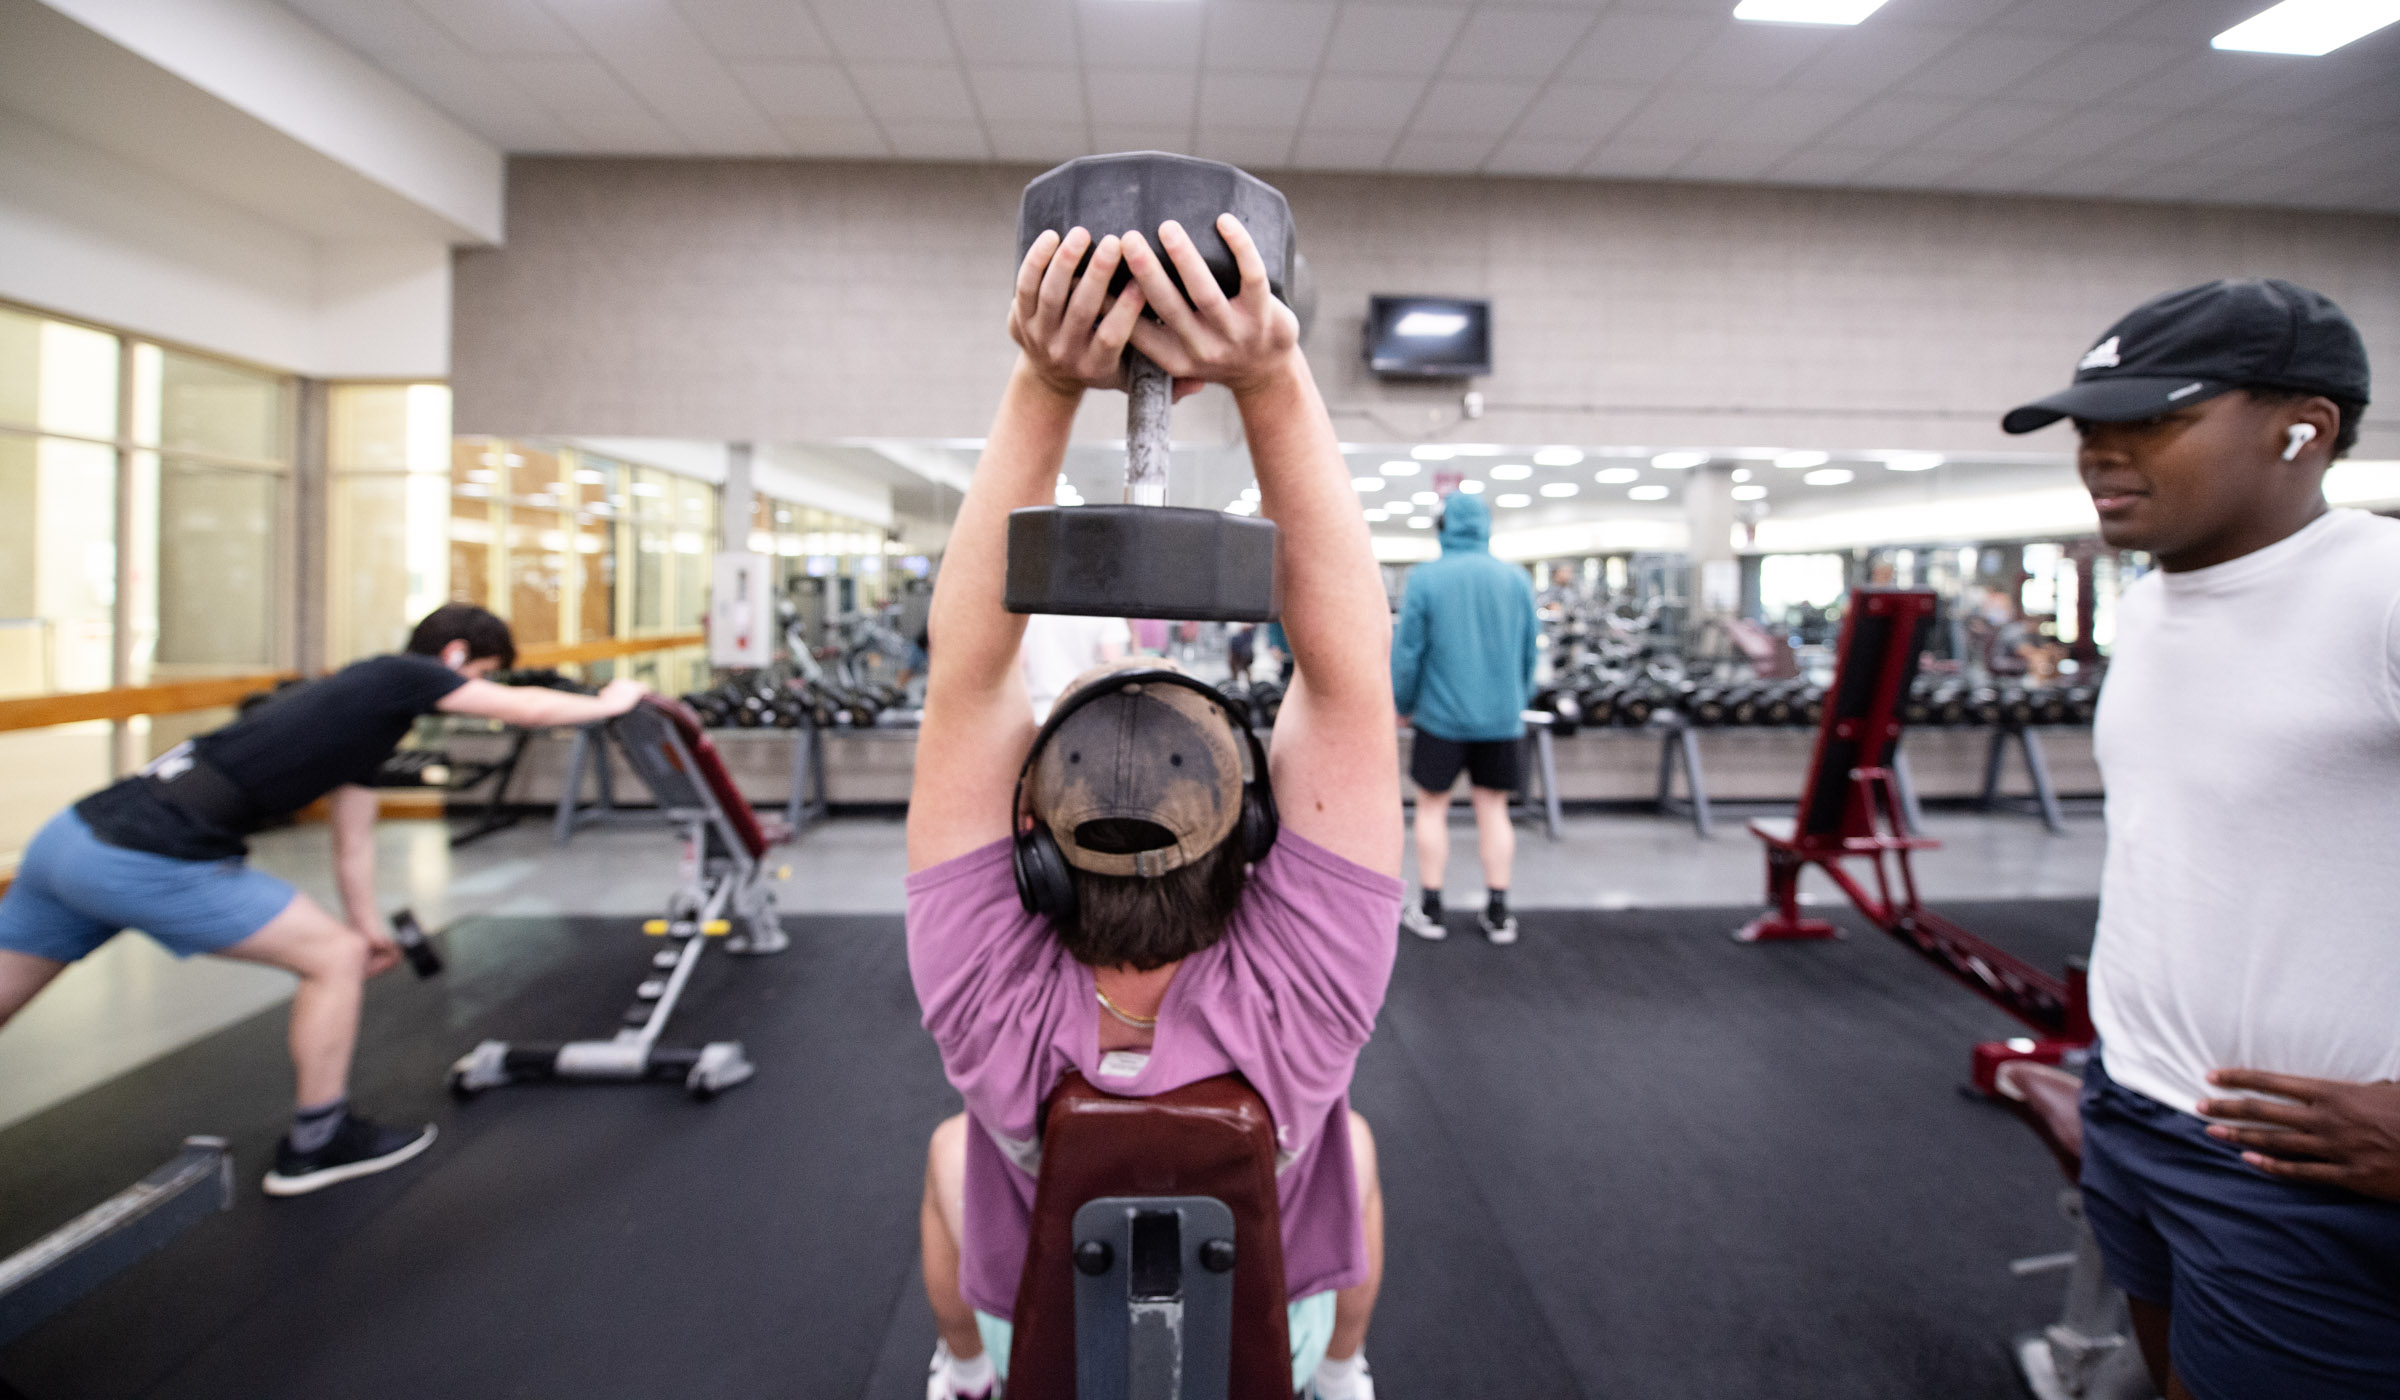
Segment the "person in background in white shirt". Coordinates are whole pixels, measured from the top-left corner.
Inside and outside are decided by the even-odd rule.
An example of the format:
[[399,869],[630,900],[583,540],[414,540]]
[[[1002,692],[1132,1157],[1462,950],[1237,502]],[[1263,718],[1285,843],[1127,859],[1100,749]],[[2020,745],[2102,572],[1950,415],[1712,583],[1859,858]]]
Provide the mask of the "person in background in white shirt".
[[1037,724],[1044,720],[1059,695],[1077,676],[1126,656],[1133,640],[1130,627],[1123,618],[1037,614],[1028,616],[1019,655]]
[[2150,552],[2160,567],[2126,590],[2095,730],[2110,829],[2090,986],[2099,1042],[2084,1088],[2083,1201],[2111,1278],[2127,1292],[2145,1361],[2168,1398],[2326,1400],[2400,1394],[2400,850],[2400,521],[2328,506],[2321,484],[2329,465],[2355,444],[2370,385],[2361,335],[2332,301],[2286,281],[2223,280],[2158,297],[2126,316],[2082,357],[2073,387],[2006,415],[2012,433],[2072,417],[2081,439],[2077,463],[2109,546]]

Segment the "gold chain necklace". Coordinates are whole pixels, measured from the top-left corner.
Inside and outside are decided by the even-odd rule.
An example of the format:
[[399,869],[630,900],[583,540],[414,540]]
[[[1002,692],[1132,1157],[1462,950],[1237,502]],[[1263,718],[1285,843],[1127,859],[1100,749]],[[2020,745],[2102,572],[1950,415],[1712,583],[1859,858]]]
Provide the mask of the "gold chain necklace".
[[1128,1026],[1138,1030],[1153,1030],[1159,1019],[1155,1016],[1145,1018],[1134,1015],[1117,1006],[1095,981],[1095,992],[1100,1006],[1112,1016]]

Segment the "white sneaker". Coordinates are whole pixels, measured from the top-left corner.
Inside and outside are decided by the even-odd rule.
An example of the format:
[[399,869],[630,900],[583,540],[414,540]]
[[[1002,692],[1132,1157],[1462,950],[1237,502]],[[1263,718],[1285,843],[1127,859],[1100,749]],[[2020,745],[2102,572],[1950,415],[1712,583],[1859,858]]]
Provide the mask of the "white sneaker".
[[1488,941],[1495,946],[1505,946],[1515,943],[1518,935],[1518,923],[1513,913],[1508,914],[1497,924],[1491,921],[1487,912],[1478,914],[1478,924]]
[[1321,1389],[1317,1382],[1318,1378],[1312,1376],[1303,1400],[1374,1400],[1375,1391],[1368,1364],[1364,1361],[1363,1352],[1358,1359],[1358,1369],[1347,1388],[1338,1394]]
[[995,1376],[986,1388],[972,1392],[960,1391],[951,1376],[955,1359],[945,1342],[937,1339],[936,1349],[929,1366],[929,1377],[926,1392],[927,1400],[997,1400],[1006,1393],[1004,1384]]
[[1404,904],[1400,921],[1404,929],[1428,941],[1439,941],[1447,937],[1447,929],[1441,921],[1426,913],[1420,900],[1411,900]]

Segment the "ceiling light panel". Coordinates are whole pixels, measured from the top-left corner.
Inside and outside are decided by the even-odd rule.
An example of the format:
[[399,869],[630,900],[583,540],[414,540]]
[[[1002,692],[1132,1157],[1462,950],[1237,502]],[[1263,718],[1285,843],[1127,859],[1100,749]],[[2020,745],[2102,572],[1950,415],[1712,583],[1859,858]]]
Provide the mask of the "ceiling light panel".
[[1710,460],[1710,453],[1695,451],[1670,451],[1657,454],[1651,458],[1651,466],[1661,470],[1689,470],[1704,464]]
[[1420,467],[1416,461],[1408,459],[1398,459],[1383,462],[1379,470],[1383,476],[1396,478],[1413,476],[1418,474]]
[[1532,473],[1532,467],[1519,463],[1498,464],[1490,469],[1490,476],[1496,480],[1512,481],[1527,479]]
[[1533,455],[1533,460],[1536,465],[1547,467],[1572,467],[1581,463],[1586,455],[1577,448],[1565,446],[1553,446],[1540,448]]
[[2214,37],[2211,44],[2214,49],[2319,57],[2400,20],[2400,0],[2285,0]]
[[1507,509],[1521,508],[1530,505],[1532,497],[1519,493],[1511,493],[1495,496],[1494,503],[1497,507]]
[[1353,488],[1362,493],[1368,493],[1379,492],[1385,489],[1386,482],[1380,477],[1362,477],[1353,478]]
[[1830,25],[1856,25],[1883,7],[1887,0],[1741,0],[1734,10],[1733,17],[1738,20],[1761,22]]
[[1751,501],[1765,498],[1768,493],[1766,486],[1754,484],[1746,484],[1733,487],[1731,494],[1732,498],[1738,501]]
[[1848,469],[1840,468],[1828,468],[1808,472],[1803,478],[1804,482],[1811,486],[1834,486],[1846,484],[1854,480],[1855,473]]
[[1631,467],[1611,467],[1595,472],[1594,480],[1600,485],[1623,485],[1638,481],[1641,475],[1639,469]]
[[1643,485],[1634,487],[1627,493],[1629,498],[1638,501],[1653,501],[1666,499],[1670,493],[1669,488],[1663,485]]
[[1538,490],[1542,496],[1552,498],[1566,498],[1577,494],[1579,487],[1573,482],[1550,482],[1542,485]]

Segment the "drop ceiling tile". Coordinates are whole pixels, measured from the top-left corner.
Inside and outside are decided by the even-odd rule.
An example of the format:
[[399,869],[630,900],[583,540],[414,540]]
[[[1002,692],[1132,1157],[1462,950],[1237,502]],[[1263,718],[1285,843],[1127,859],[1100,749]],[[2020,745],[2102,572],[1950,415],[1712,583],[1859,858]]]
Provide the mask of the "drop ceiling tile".
[[2149,43],[2105,41],[2082,44],[2013,85],[2008,95],[2018,100],[2052,100],[2077,104],[2107,103],[2159,70],[2191,55],[2172,46]]
[[1313,73],[1326,51],[1339,7],[1335,4],[1308,0],[1304,3],[1260,3],[1255,0],[1214,0],[1208,11],[1202,64],[1209,69],[1277,73]]
[[1793,143],[1815,137],[1865,104],[1858,95],[1846,92],[1789,89],[1770,92],[1736,105],[1728,121],[1714,134],[1716,142],[1752,146],[1769,146]]
[[2013,148],[1979,160],[1961,173],[1960,179],[1970,188],[2009,192],[2037,191],[2038,182],[2069,162],[2054,152],[2029,153],[2020,148]]
[[1497,142],[1495,137],[1450,137],[1412,134],[1405,137],[1396,145],[1387,161],[1387,168],[1415,173],[1468,173],[1476,171]]
[[1297,168],[1337,170],[1379,170],[1395,141],[1391,135],[1365,132],[1304,130],[1295,143],[1292,160]]
[[554,115],[592,153],[633,154],[680,154],[689,150],[685,143],[602,64],[588,58],[544,58],[497,59],[493,63],[506,81],[521,89]]
[[373,58],[399,53],[444,54],[466,55],[466,49],[449,31],[433,23],[424,13],[406,3],[377,3],[361,5],[352,0],[287,0],[293,9],[355,51]]
[[1039,126],[1073,125],[1080,129],[1086,117],[1082,72],[1078,68],[972,65],[967,72],[978,109],[986,122]]
[[1581,173],[1593,176],[1638,179],[1652,179],[1664,177],[1693,153],[1695,146],[1690,143],[1666,143],[1612,140],[1603,145],[1586,160]]
[[1194,153],[1207,159],[1220,160],[1253,170],[1280,168],[1288,164],[1295,134],[1290,126],[1271,128],[1214,127],[1203,123],[1196,136]]
[[2039,185],[2041,193],[2102,198],[2121,197],[2126,189],[2151,173],[2153,167],[2144,163],[2120,163],[2104,161],[2090,161],[2069,164],[2043,178]]
[[1563,176],[1575,173],[1596,144],[1593,140],[1574,138],[1567,139],[1530,137],[1520,132],[1496,148],[1487,159],[1484,167],[1489,173],[1543,176]]
[[1689,14],[1662,14],[1613,10],[1603,15],[1562,67],[1560,76],[1600,82],[1652,84],[1688,60],[1731,23],[1730,19]]
[[475,57],[451,44],[447,53],[412,50],[384,54],[377,60],[394,76],[479,135],[506,151],[564,153],[580,150],[580,139],[542,104],[516,84],[507,81],[492,61]]
[[1373,133],[1389,144],[1413,113],[1428,85],[1422,79],[1328,75],[1318,80],[1306,114],[1306,126],[1313,132]]
[[1196,75],[1188,71],[1110,71],[1087,69],[1086,82],[1088,109],[1094,126],[1162,126],[1188,131],[1194,116]]
[[1966,154],[1983,154],[2003,150],[2038,133],[2065,114],[2066,109],[2058,106],[2003,102],[1985,102],[1970,107],[1956,120],[1924,137],[1918,144],[1925,149]]
[[1999,27],[2064,35],[2089,35],[2103,32],[2153,5],[2154,0],[2022,0],[1996,22]]
[[2342,138],[2343,134],[2311,123],[2276,123],[2259,126],[2248,134],[2211,153],[2210,160],[2228,169],[2245,171],[2273,165],[2282,165],[2305,153]]
[[2074,112],[2015,148],[2030,156],[2051,156],[2070,161],[2089,160],[2114,145],[2157,125],[2160,119],[2156,113],[2095,108]]
[[413,0],[415,5],[472,51],[487,56],[572,56],[584,52],[574,34],[537,0]]
[[1957,118],[1967,107],[1964,101],[1919,97],[1893,97],[1872,102],[1825,133],[1823,140],[1833,146],[1891,150],[1905,146]]
[[2270,71],[2245,60],[2264,56],[2202,50],[2119,92],[2112,100],[2115,105],[2165,111],[2180,111],[2220,105],[2259,81]]
[[1688,150],[1712,138],[1731,121],[1734,115],[1757,97],[1753,92],[1683,87],[1663,87],[1612,133],[1611,141],[1641,144],[1676,144]]
[[2215,197],[2226,183],[2225,176],[2218,172],[2181,166],[2170,166],[2128,183],[2122,191],[2128,196],[2141,199],[2174,201],[2207,199]]
[[1076,63],[1079,53],[1078,22],[1076,0],[950,0],[946,6],[953,42],[969,68],[987,64],[1045,68]]
[[727,65],[761,111],[780,125],[828,122],[864,124],[872,121],[845,70],[837,64],[785,61],[736,61]]
[[1797,152],[1776,166],[1769,178],[1777,182],[1823,185],[1845,185],[1853,182],[1886,153],[1880,151],[1848,149],[1817,145],[1812,145]]
[[995,157],[1001,160],[1056,164],[1090,153],[1088,139],[1083,124],[1017,123],[992,121],[985,126]]
[[2020,79],[2063,56],[2073,46],[2067,39],[2008,33],[1975,34],[1909,76],[1899,87],[1905,93],[1974,99],[2004,94]]
[[1482,5],[1473,12],[1457,36],[1444,63],[1443,72],[1456,77],[1538,79],[1552,72],[1595,22],[1588,10],[1522,8]]
[[820,29],[841,57],[851,62],[926,63],[949,61],[951,54],[949,31],[943,13],[933,0],[810,0]]
[[1584,151],[1609,134],[1648,97],[1648,88],[1630,85],[1552,84],[1545,88],[1521,117],[1515,133],[1516,137],[1539,141],[1580,143]]
[[2259,124],[2256,120],[2235,115],[2216,116],[2193,114],[2168,120],[2109,149],[2111,160],[2137,161],[2146,160],[2164,163],[2186,161],[2220,146],[2228,146],[2254,132]]
[[851,63],[848,69],[869,111],[888,128],[895,123],[932,124],[974,124],[979,118],[961,73],[952,65],[936,64]]
[[1154,150],[1182,154],[1191,153],[1192,137],[1190,128],[1154,123],[1107,125],[1094,121],[1092,150],[1099,152],[1112,152]]
[[830,122],[821,124],[792,124],[785,127],[795,154],[805,157],[841,159],[886,158],[894,153],[878,128],[871,124]]
[[2354,67],[2330,68],[2311,73],[2270,73],[2229,92],[2220,104],[2226,110],[2265,117],[2284,117],[2337,110],[2348,111],[2366,105],[2400,106],[2400,64],[2389,71],[2358,69]]
[[1756,181],[1764,178],[1770,169],[1791,154],[1790,146],[1764,146],[1729,144],[1713,142],[1701,147],[1672,170],[1674,178],[1710,181]]
[[1792,87],[1869,93],[1882,92],[1915,77],[1929,65],[1937,63],[1962,39],[1964,31],[1956,28],[1886,22],[1829,43],[1789,77]]
[[883,125],[894,154],[904,159],[980,161],[990,158],[991,153],[981,125],[974,123],[928,122],[922,123],[887,123]]
[[2017,0],[1911,0],[1908,12],[1912,19],[1929,24],[1965,27],[1978,27],[2002,17],[2017,4]]
[[1409,136],[1457,138],[1477,137],[1496,138],[1510,129],[1535,94],[1532,83],[1442,78],[1430,85],[1409,129]]
[[1203,6],[1195,3],[1129,3],[1125,0],[1084,0],[1078,12],[1083,61],[1094,74],[1114,68],[1152,70],[1197,68],[1201,46]]
[[833,54],[804,5],[787,0],[674,0],[676,6],[718,56],[730,60],[823,60]]
[[1275,128],[1288,134],[1298,127],[1311,95],[1312,83],[1308,77],[1284,74],[1204,72],[1200,81],[1199,118],[1202,125],[1253,130]]
[[[1735,23],[1704,46],[1671,75],[1673,82],[1703,86],[1764,88],[1778,84],[1834,43],[1837,37],[1820,27]],[[1858,35],[1846,32],[1839,39],[1856,39]]]
[[614,6],[577,6],[561,12],[565,23],[634,93],[694,150],[742,155],[778,152],[784,140],[680,12],[663,4]]
[[1887,156],[1857,177],[1867,184],[1879,188],[1922,188],[1959,173],[1972,163],[1972,157],[1962,154],[1910,151],[1902,151]]
[[1437,69],[1463,21],[1465,12],[1453,7],[1421,5],[1353,5],[1346,6],[1338,18],[1322,65],[1327,73],[1429,76]]

